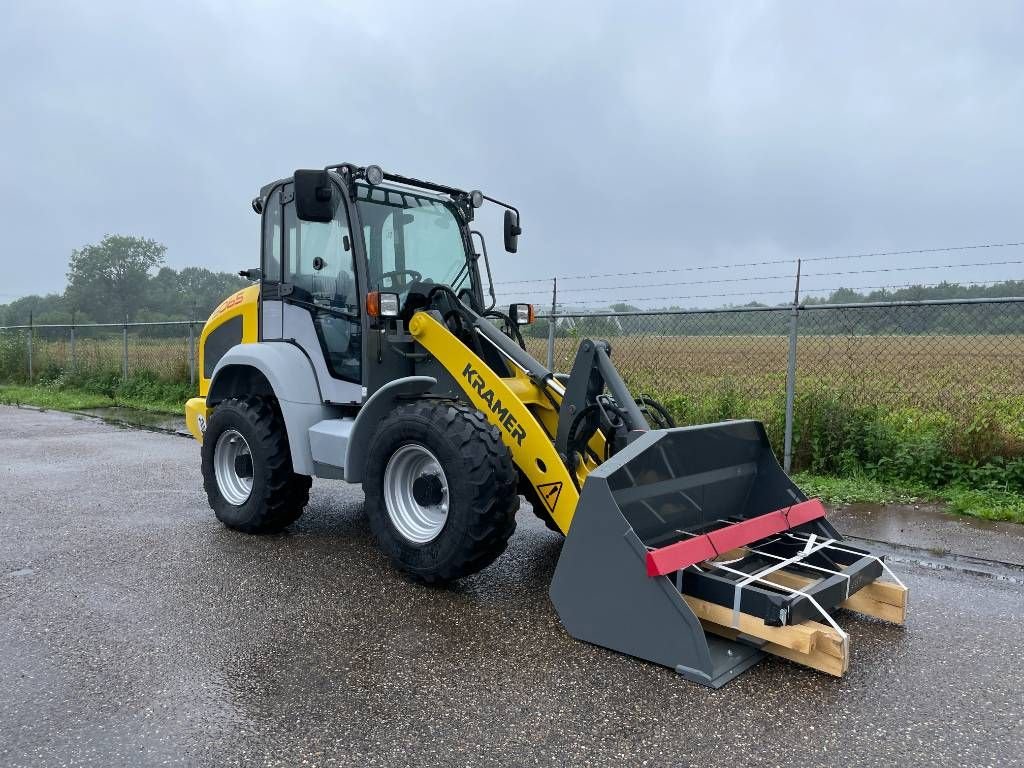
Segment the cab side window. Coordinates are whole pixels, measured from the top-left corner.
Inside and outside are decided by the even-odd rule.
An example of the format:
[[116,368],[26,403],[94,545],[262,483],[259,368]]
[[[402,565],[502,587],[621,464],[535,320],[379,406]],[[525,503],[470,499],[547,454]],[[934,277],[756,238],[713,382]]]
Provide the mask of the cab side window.
[[[356,382],[361,382],[361,327],[359,317],[360,305],[351,237],[346,212],[339,195],[334,217],[330,222],[298,221],[290,193],[290,185],[286,185],[283,198],[284,256],[284,281],[292,286],[292,295],[309,309],[330,370],[335,377]],[[307,305],[315,305],[324,309],[311,308]]]
[[265,205],[263,223],[262,271],[265,281],[277,283],[281,281],[282,217],[280,187],[270,195]]

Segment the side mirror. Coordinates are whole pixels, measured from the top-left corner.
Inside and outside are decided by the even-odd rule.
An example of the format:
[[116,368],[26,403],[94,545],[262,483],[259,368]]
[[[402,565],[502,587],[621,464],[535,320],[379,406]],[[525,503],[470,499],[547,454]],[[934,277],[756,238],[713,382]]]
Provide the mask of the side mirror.
[[506,208],[504,216],[504,240],[505,250],[510,253],[517,253],[517,248],[518,236],[523,232],[519,224],[518,214]]
[[319,222],[330,222],[333,218],[334,211],[333,196],[333,188],[326,170],[296,170],[294,174],[294,196],[297,218],[302,221]]

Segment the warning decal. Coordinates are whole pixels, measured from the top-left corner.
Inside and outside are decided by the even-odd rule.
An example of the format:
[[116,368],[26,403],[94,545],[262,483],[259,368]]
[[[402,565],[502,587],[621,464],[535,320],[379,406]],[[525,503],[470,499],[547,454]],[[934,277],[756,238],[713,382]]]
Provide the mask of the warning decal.
[[537,485],[537,489],[544,503],[547,507],[549,511],[553,513],[558,502],[562,486],[562,481],[555,482]]

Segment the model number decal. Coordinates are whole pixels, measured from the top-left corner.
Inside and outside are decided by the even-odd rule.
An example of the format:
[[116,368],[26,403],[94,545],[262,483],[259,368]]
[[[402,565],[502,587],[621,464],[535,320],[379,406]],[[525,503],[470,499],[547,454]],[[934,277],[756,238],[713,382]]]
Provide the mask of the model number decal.
[[215,317],[218,316],[229,309],[239,305],[244,301],[244,293],[240,291],[226,299],[216,308],[211,317]]
[[527,434],[524,428],[515,417],[488,386],[485,380],[478,371],[474,369],[471,363],[467,363],[462,374],[473,390],[475,390],[510,436],[521,447]]

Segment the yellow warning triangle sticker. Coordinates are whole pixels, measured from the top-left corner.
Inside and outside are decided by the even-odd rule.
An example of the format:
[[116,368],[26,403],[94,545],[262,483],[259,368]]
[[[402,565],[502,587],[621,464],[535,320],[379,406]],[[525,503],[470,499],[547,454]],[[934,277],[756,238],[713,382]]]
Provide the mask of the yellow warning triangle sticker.
[[562,481],[558,481],[550,483],[542,484],[536,486],[541,498],[549,511],[553,513],[558,502],[562,486]]

